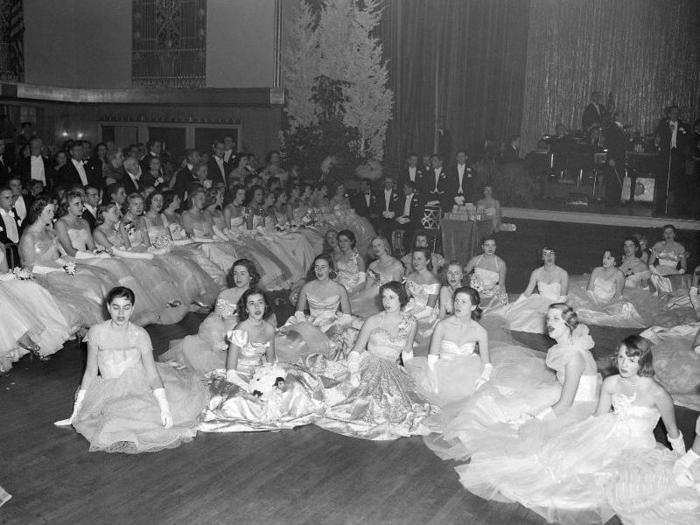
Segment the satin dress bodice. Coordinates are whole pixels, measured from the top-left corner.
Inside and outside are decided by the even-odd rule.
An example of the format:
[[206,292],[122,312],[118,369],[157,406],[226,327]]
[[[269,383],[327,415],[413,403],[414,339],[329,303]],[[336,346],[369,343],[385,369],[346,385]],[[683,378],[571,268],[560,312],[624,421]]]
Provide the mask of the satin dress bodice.
[[83,229],[71,229],[67,229],[67,233],[71,241],[71,246],[77,250],[88,251],[88,240],[90,237],[90,231]]
[[111,326],[110,320],[92,327],[86,337],[87,342],[97,346],[97,360],[100,373],[104,379],[117,379],[127,370],[133,367],[141,366],[141,353],[145,348],[150,352],[151,345],[150,340],[144,329],[130,323],[126,330],[116,329]]
[[164,223],[158,224],[151,223],[151,221],[147,218],[146,220],[148,237],[151,243],[154,247],[161,248],[168,246],[170,243],[170,234]]
[[212,237],[213,233],[213,221],[204,215],[197,217],[191,214],[191,220],[192,224],[193,236],[197,238],[205,238]]
[[369,265],[369,269],[375,272],[379,275],[379,281],[377,284],[381,286],[392,280],[396,280],[399,274],[403,274],[403,267],[399,261],[393,258],[387,265],[383,265],[378,261],[374,261]]
[[48,235],[41,239],[37,239],[34,243],[33,246],[35,257],[34,264],[53,264],[61,255],[59,248],[58,240],[51,231]]
[[538,280],[537,287],[540,295],[549,299],[556,301],[561,297],[561,286],[559,282],[547,283]]
[[414,298],[416,302],[424,306],[427,305],[430,296],[439,294],[441,285],[439,283],[431,284],[419,284],[412,280],[406,280],[406,288],[410,295]]
[[659,265],[668,268],[673,269],[677,268],[678,264],[681,260],[681,256],[673,249],[664,248],[656,254],[659,262]]
[[396,330],[395,335],[385,328],[385,323],[383,319],[379,326],[370,333],[367,345],[367,350],[371,355],[393,362],[397,361],[401,353],[406,347],[407,343],[407,339],[411,329],[413,321],[410,315],[403,314]]
[[335,294],[323,299],[315,297],[307,293],[307,299],[311,316],[317,317],[323,315],[334,314],[338,311],[340,304],[340,295]]
[[460,344],[444,339],[440,342],[440,360],[450,360],[461,357],[472,355],[476,349],[476,342],[471,341]]
[[236,370],[239,374],[248,379],[252,376],[256,368],[261,365],[263,361],[263,357],[270,346],[270,343],[252,342],[249,339],[248,334],[240,330],[234,330],[232,334],[232,339],[241,343],[239,347],[238,360]]
[[341,284],[347,289],[349,290],[357,286],[362,280],[362,275],[359,269],[359,260],[360,256],[358,252],[354,252],[349,260],[336,260],[337,276],[336,281]]
[[627,395],[619,393],[612,396],[612,402],[617,421],[616,430],[619,435],[625,435],[629,443],[635,443],[635,445],[640,445],[644,448],[653,448],[657,445],[653,432],[660,418],[660,412],[654,407],[635,405],[636,395]]

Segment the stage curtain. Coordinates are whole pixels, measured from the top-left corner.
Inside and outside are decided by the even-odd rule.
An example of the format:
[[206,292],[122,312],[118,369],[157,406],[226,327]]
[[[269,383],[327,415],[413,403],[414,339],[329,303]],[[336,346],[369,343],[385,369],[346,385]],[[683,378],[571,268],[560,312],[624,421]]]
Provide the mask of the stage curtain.
[[466,147],[476,156],[487,135],[500,140],[520,131],[524,88],[529,0],[386,0],[380,31],[395,97],[393,120],[389,126],[386,158],[396,166],[410,150],[421,155],[431,153],[434,145],[435,113],[437,99],[437,126],[441,131],[438,149],[450,163],[456,150]]
[[524,146],[532,148],[542,134],[554,131],[554,126],[560,122],[573,129],[580,128],[582,114],[593,90],[602,91],[605,98],[610,91],[614,92],[617,108],[624,112],[627,123],[643,133],[652,132],[666,105],[676,102],[684,119],[692,120],[698,111],[700,96],[698,77],[699,52],[700,0],[532,0],[530,9],[525,98],[522,127]]

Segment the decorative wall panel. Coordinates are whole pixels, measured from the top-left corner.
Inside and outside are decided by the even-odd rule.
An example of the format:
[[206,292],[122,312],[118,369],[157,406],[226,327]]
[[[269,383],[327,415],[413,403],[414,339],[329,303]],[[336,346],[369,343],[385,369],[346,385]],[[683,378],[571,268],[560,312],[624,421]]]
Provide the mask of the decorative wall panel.
[[136,86],[154,88],[166,87],[177,88],[205,87],[206,65],[206,0],[133,0],[133,10],[132,82]]
[[22,82],[24,79],[24,47],[23,43],[24,33],[24,27],[23,4],[22,0],[0,0],[0,80],[7,81]]

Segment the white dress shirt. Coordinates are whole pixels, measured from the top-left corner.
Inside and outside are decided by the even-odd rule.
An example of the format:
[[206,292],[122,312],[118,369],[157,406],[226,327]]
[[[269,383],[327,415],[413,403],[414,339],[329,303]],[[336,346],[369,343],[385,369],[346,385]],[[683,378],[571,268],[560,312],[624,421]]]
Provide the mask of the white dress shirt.
[[385,189],[384,191],[385,205],[385,211],[390,211],[391,197],[393,190],[389,190]]
[[32,155],[30,159],[30,165],[31,169],[30,174],[30,180],[40,180],[46,187],[46,179],[43,159],[40,155],[36,156]]
[[369,208],[371,203],[371,193],[365,193],[364,196],[365,201],[367,208]]
[[96,208],[93,207],[87,203],[84,203],[84,205],[85,209],[97,219],[97,212]]
[[135,186],[137,191],[140,191],[139,180],[132,175],[132,174],[127,171],[127,174],[129,177],[133,182]]
[[409,217],[410,215],[411,204],[413,196],[413,193],[406,195],[403,210],[403,214],[401,214],[405,217]]
[[3,219],[7,236],[12,242],[17,243],[19,242],[19,237],[18,226],[12,211],[7,211],[0,207],[0,213]]
[[415,167],[409,167],[408,169],[409,175],[409,179],[413,182],[415,183],[416,181],[417,168]]
[[457,164],[458,178],[458,194],[462,194],[464,193],[463,188],[463,183],[464,177],[466,170],[466,164]]
[[442,172],[442,168],[436,168],[434,171],[434,190],[433,190],[436,194],[439,190],[438,187],[438,183],[440,176]]
[[27,210],[26,203],[22,195],[17,197],[13,206],[20,220],[20,224],[22,224],[27,215]]
[[78,161],[72,158],[71,161],[75,167],[81,179],[81,183],[84,187],[88,185],[88,180],[83,161]]
[[215,162],[216,162],[225,185],[226,185],[226,173],[224,165],[224,158],[222,157],[214,156]]

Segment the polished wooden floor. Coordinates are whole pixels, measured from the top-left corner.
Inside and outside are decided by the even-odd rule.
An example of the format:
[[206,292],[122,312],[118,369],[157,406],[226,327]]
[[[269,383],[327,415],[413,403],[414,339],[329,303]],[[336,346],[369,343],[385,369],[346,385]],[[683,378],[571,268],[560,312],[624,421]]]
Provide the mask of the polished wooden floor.
[[[389,442],[371,442],[341,436],[310,426],[291,431],[243,434],[199,434],[194,441],[175,449],[152,454],[133,455],[89,453],[87,442],[73,430],[56,428],[51,422],[69,416],[73,394],[79,383],[84,361],[84,348],[71,343],[47,363],[22,359],[11,372],[0,377],[0,484],[14,497],[0,509],[0,523],[325,523],[451,523],[470,524],[543,523],[536,515],[516,504],[487,502],[464,491],[451,464],[440,460],[425,447],[419,437]],[[157,352],[163,352],[168,340],[194,332],[202,316],[189,315],[179,326],[149,327]],[[604,330],[593,333],[599,343],[596,353],[601,357],[621,334]],[[697,414],[679,408],[678,415],[687,437]],[[526,342],[546,349],[546,341],[534,338]]]

